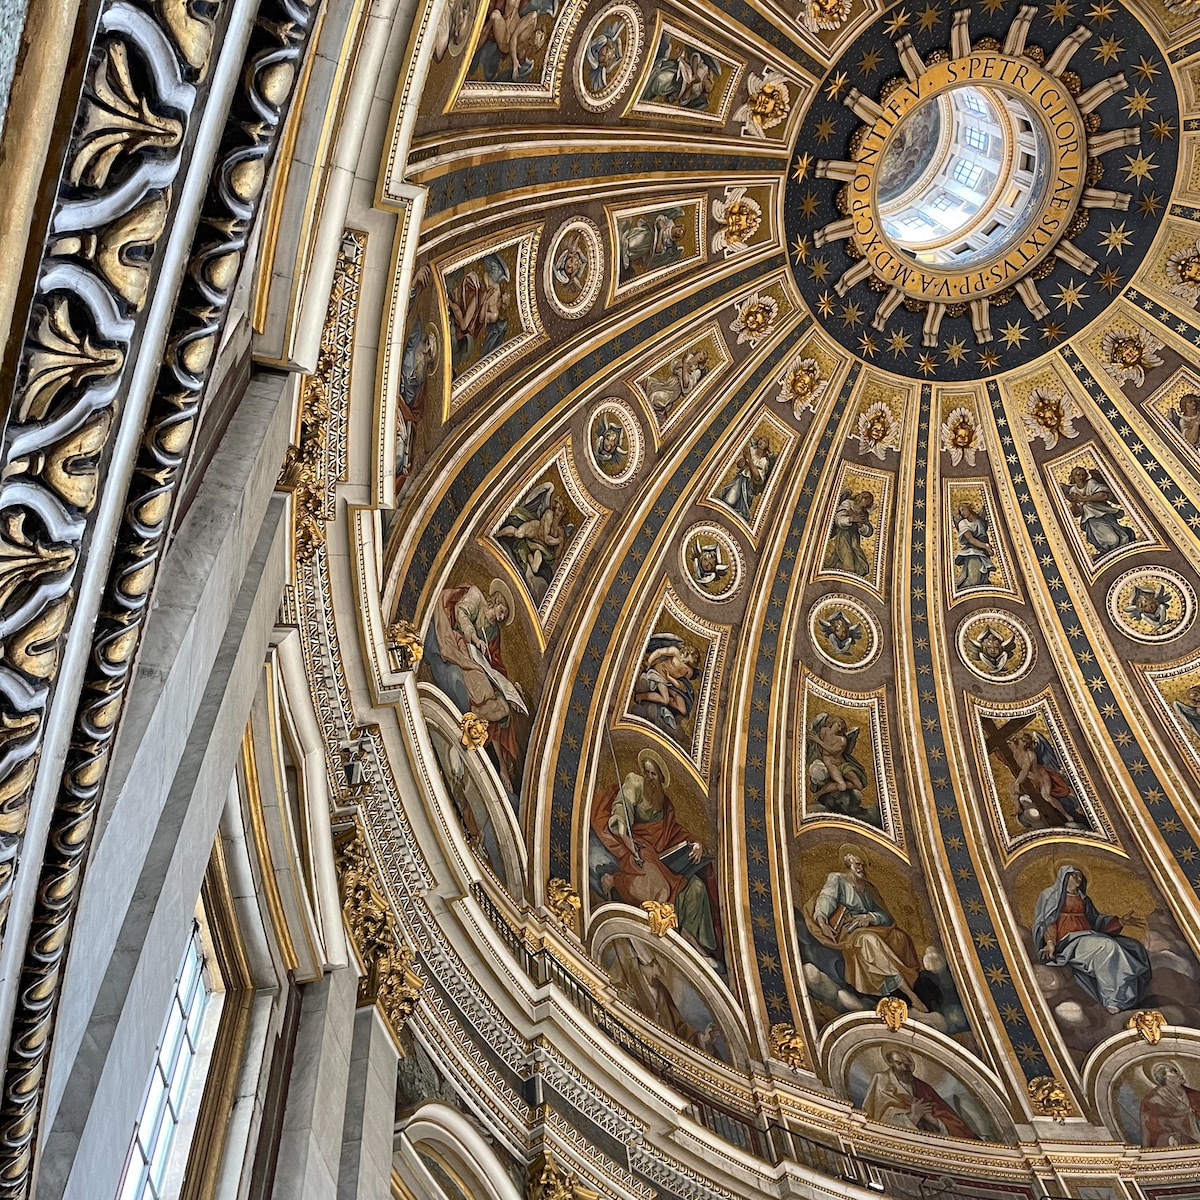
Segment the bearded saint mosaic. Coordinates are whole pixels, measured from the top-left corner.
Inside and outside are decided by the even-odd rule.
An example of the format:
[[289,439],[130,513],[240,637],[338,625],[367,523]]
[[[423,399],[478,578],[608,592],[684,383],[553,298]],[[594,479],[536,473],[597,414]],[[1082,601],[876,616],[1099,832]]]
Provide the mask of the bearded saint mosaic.
[[679,817],[669,791],[673,776],[665,759],[651,747],[639,749],[634,769],[627,771],[617,784],[601,789],[593,802],[590,821],[594,840],[590,857],[593,888],[601,899],[618,900],[637,907],[650,900],[674,905],[680,936],[724,972],[724,950],[715,862],[703,830]]
[[1200,1145],[1200,1060],[1194,1051],[1181,1047],[1176,1052],[1146,1054],[1120,1072],[1114,1081],[1115,1105],[1119,1121],[1127,1142],[1153,1149]]

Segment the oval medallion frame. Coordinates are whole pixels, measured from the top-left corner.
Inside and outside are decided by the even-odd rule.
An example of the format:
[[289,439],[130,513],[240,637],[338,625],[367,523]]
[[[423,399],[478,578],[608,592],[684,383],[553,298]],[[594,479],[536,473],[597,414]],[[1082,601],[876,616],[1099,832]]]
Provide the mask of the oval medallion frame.
[[[1192,624],[1196,610],[1195,593],[1190,583],[1175,571],[1159,567],[1139,567],[1126,572],[1114,581],[1109,590],[1106,602],[1108,614],[1115,628],[1126,637],[1147,644],[1157,644],[1171,641],[1183,635]],[[1163,584],[1175,588],[1174,596],[1162,597]],[[1177,614],[1167,628],[1161,628],[1170,618],[1177,601]],[[1141,611],[1131,611],[1131,605],[1144,605]]]
[[[863,604],[846,593],[832,592],[818,598],[810,608],[807,620],[810,641],[819,656],[826,662],[840,670],[850,672],[860,671],[871,665],[877,659],[882,643],[881,631],[875,618]],[[865,632],[867,640],[857,659],[838,658],[826,644],[832,647],[836,632],[827,632],[821,629],[821,621],[832,622],[838,613],[846,617],[851,626],[856,625]]]
[[[638,70],[645,37],[645,24],[640,9],[625,0],[618,0],[600,11],[587,26],[580,38],[574,62],[574,83],[576,95],[582,107],[591,112],[605,112],[616,104]],[[622,50],[617,69],[610,78],[606,76],[603,85],[597,93],[589,89],[585,81],[585,73],[600,66],[597,56],[602,48],[601,32],[607,24],[624,18],[627,40]]]
[[[589,413],[585,435],[587,442],[586,458],[593,472],[602,483],[611,488],[621,488],[626,486],[634,479],[641,467],[644,458],[645,444],[642,426],[630,404],[622,398],[610,396],[599,401]],[[606,414],[615,415],[622,428],[627,451],[624,464],[619,471],[612,473],[606,471],[599,457],[601,450],[597,433],[599,419]]]
[[[605,257],[601,232],[596,223],[585,217],[574,217],[563,223],[548,244],[543,263],[542,282],[547,301],[557,314],[568,319],[580,319],[591,309],[603,286],[605,271]],[[564,243],[573,236],[576,240],[576,246],[581,248],[587,274],[574,302],[565,301],[558,293],[556,286],[572,278],[560,271],[560,257],[565,251]]]
[[[745,577],[743,557],[736,541],[729,532],[719,525],[702,521],[689,527],[685,533],[679,549],[679,561],[687,581],[694,592],[707,601],[724,603],[733,598],[740,588]],[[696,560],[696,553],[702,545],[709,548],[715,548],[716,562],[703,564]],[[707,569],[715,573],[714,583],[718,583],[722,575],[728,582],[709,591],[701,581],[702,575]]]
[[[993,608],[969,612],[959,624],[955,636],[955,645],[961,661],[977,677],[991,683],[1010,684],[1026,676],[1033,668],[1037,655],[1036,643],[1027,626],[1007,610]],[[972,631],[981,643],[984,628],[996,625],[1007,626],[1008,635],[1020,643],[1020,659],[1012,670],[1004,670],[1013,651],[1007,651],[1004,663],[995,670],[987,670],[987,659],[982,652],[972,653],[969,647]],[[1008,643],[1001,642],[1002,648]]]

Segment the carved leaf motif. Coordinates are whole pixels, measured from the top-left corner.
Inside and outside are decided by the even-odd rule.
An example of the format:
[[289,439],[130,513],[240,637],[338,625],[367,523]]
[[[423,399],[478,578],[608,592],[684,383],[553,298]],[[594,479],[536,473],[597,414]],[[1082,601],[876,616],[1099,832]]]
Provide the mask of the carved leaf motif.
[[207,67],[213,43],[214,33],[214,20],[210,17],[196,12],[193,0],[159,0],[157,5],[163,23],[169,31],[186,62],[203,76]]
[[[61,648],[60,637],[70,610],[72,595],[68,593],[51,605],[24,628],[9,638],[5,648],[4,657],[19,670],[38,679],[48,679],[56,675]],[[0,746],[3,741],[3,731],[0,731]]]
[[50,448],[46,453],[41,476],[65,502],[82,511],[90,511],[94,504],[98,485],[97,458],[105,444],[112,418],[111,409],[105,409],[96,413],[79,429]]
[[144,249],[152,250],[164,230],[170,199],[170,189],[153,193],[128,213],[113,222],[99,234],[93,258],[96,265],[110,285],[136,310],[140,310],[144,303],[150,272],[149,254],[137,254]]
[[43,576],[63,571],[74,562],[76,550],[69,546],[45,546],[28,535],[24,528],[25,514],[17,509],[0,516],[0,610],[7,608],[15,593],[20,589],[31,584]]
[[124,361],[124,352],[119,348],[94,345],[87,333],[81,335],[74,328],[66,298],[59,296],[47,307],[42,307],[35,318],[35,326],[30,341],[37,347],[28,354],[24,389],[18,401],[18,416],[21,421],[40,420],[45,417],[53,401],[64,387],[79,385],[89,378],[109,376],[120,370]]
[[128,51],[124,42],[113,41],[94,71],[84,119],[77,138],[78,149],[69,165],[67,176],[72,185],[104,188],[115,165],[122,156],[132,156],[153,147],[166,148],[178,145],[184,129],[181,121],[153,110],[146,98],[138,95],[130,70]]

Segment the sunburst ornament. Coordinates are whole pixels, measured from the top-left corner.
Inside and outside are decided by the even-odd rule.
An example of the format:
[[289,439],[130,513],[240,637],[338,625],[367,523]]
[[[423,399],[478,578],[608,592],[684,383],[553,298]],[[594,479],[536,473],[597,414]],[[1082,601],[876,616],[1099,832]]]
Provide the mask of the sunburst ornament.
[[738,344],[748,343],[753,347],[772,330],[779,313],[779,302],[772,296],[755,292],[737,305],[737,315],[729,328],[736,335]]
[[889,450],[899,450],[902,432],[902,424],[884,401],[875,401],[859,415],[856,430],[861,453],[870,453],[882,460]]
[[1163,360],[1157,353],[1165,344],[1144,327],[1139,327],[1135,330],[1114,328],[1107,331],[1101,343],[1104,369],[1120,386],[1132,380],[1138,388],[1144,386],[1146,369],[1162,366]]
[[817,403],[827,390],[830,380],[822,378],[819,364],[816,359],[798,353],[788,364],[779,380],[780,388],[777,399],[781,402],[791,404],[794,415],[798,417],[804,410],[814,411]]
[[1031,442],[1041,437],[1046,450],[1053,449],[1061,438],[1074,439],[1078,434],[1073,422],[1083,414],[1076,401],[1068,393],[1041,388],[1035,388],[1030,392],[1023,415],[1023,422]]
[[727,189],[725,199],[714,199],[711,206],[713,218],[718,227],[712,239],[712,249],[714,253],[734,253],[745,249],[749,241],[760,229],[762,218],[762,210],[757,200],[747,195],[745,187]]
[[952,464],[956,466],[965,461],[970,466],[974,466],[977,452],[983,449],[983,440],[978,421],[973,411],[961,405],[950,412],[940,428],[940,441],[941,449],[948,453]]
[[734,112],[734,119],[740,123],[744,135],[764,139],[767,131],[783,123],[791,111],[791,96],[786,77],[774,68],[768,67],[761,76],[751,72],[747,77],[748,100]]

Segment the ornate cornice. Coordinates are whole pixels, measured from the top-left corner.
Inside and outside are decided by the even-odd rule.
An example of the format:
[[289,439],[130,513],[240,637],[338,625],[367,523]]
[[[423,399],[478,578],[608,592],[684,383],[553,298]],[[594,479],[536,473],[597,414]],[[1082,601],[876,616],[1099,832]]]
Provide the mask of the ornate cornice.
[[324,542],[326,525],[334,516],[334,488],[344,473],[345,435],[354,334],[367,235],[346,229],[338,256],[316,370],[305,378],[301,391],[299,440],[288,447],[278,486],[292,493],[293,545],[298,560],[309,561]]
[[363,970],[358,989],[358,1007],[376,1006],[387,1023],[399,1047],[399,1036],[416,1005],[425,981],[412,967],[413,951],[403,940],[399,925],[375,879],[376,874],[361,823],[355,818],[353,825],[335,836],[335,851],[343,918]]
[[[160,237],[159,206],[169,202],[170,150],[184,143],[183,119],[218,32],[210,17],[164,0],[147,10],[116,2],[104,10],[62,190],[68,197],[87,187],[94,193],[71,223],[65,201],[53,221],[56,236],[77,230],[70,263],[49,259],[43,270],[13,417],[5,433],[4,536],[9,560],[21,566],[0,575],[0,621],[15,629],[5,645],[6,683],[0,721],[0,790],[8,880],[24,823],[61,636],[71,609],[74,570],[95,503],[101,453],[115,418],[123,370],[131,357],[137,312],[150,281],[134,264],[150,256]],[[98,805],[178,486],[215,361],[233,292],[314,21],[317,0],[264,0],[252,32],[191,251],[127,496],[39,878],[0,1103],[0,1198],[29,1196],[46,1068],[60,994],[61,974]],[[130,72],[130,54],[155,63],[156,71]],[[145,79],[160,91],[141,96],[136,82]],[[127,185],[105,196],[105,186],[118,180]]]

